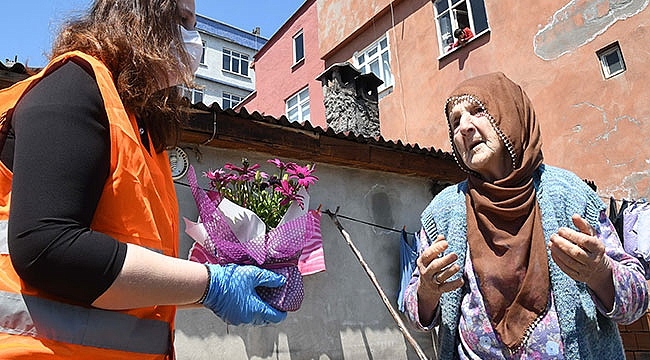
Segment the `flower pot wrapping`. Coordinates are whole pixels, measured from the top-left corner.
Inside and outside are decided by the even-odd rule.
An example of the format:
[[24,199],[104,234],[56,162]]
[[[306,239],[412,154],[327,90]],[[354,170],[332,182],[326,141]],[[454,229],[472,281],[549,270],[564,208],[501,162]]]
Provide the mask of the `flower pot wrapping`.
[[[299,260],[306,243],[315,238],[320,239],[320,212],[311,210],[301,212],[289,209],[293,217],[282,222],[274,229],[267,233],[259,230],[259,218],[247,210],[221,197],[217,192],[207,192],[198,187],[195,172],[191,168],[187,175],[191,190],[199,211],[201,229],[192,236],[196,241],[190,253],[190,260],[221,264],[233,263],[241,265],[255,265],[284,275],[288,280],[284,286],[277,288],[258,287],[257,292],[264,301],[280,311],[295,311],[300,308],[304,295],[302,276],[298,267]],[[192,224],[186,220],[186,225]]]

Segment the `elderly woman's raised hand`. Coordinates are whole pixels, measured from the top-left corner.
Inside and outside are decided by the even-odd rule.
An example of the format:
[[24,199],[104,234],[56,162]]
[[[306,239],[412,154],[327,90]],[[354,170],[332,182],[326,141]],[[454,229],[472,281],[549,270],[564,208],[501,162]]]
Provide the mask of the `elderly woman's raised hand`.
[[460,265],[455,263],[458,258],[457,254],[451,253],[441,256],[448,246],[448,244],[443,235],[439,235],[435,241],[423,252],[417,260],[417,266],[420,274],[417,292],[418,296],[418,305],[420,320],[422,324],[429,324],[433,318],[435,309],[437,306],[442,293],[454,290],[462,286],[464,282],[462,277],[451,281],[447,281],[460,270]]
[[580,232],[564,227],[560,228],[557,233],[551,236],[549,245],[553,259],[562,270],[574,280],[586,283],[589,288],[596,294],[603,304],[609,309],[613,306],[614,292],[611,265],[609,257],[605,254],[605,244],[595,236],[596,233],[586,220],[578,215],[573,215],[571,219]]

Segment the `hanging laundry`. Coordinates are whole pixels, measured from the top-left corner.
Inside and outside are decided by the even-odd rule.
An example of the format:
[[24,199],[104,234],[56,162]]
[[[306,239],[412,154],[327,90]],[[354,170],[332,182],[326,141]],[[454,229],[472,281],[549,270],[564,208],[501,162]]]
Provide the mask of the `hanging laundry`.
[[623,243],[625,242],[624,237],[623,223],[624,221],[624,210],[628,207],[630,203],[628,200],[624,199],[623,198],[621,206],[618,211],[618,213],[615,218],[612,222],[616,230],[619,237]]
[[618,213],[616,202],[616,200],[612,197],[610,197],[609,202],[609,218],[612,223],[614,223],[615,220]]
[[404,292],[409,283],[414,270],[416,266],[416,262],[420,251],[420,241],[417,233],[411,234],[413,238],[413,242],[409,242],[409,234],[404,230],[402,229],[400,241],[400,286],[397,298],[398,309],[402,312],[405,312],[403,298]]
[[650,263],[650,203],[644,202],[634,202],[623,211],[623,224],[624,248],[627,253],[639,259],[646,269],[646,280],[650,276],[648,264]]

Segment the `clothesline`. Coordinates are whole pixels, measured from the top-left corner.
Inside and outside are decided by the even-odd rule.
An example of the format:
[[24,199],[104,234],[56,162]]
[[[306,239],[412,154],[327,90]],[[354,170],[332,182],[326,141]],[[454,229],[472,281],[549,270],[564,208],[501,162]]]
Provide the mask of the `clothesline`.
[[609,196],[601,196],[599,195],[600,198],[605,200],[610,201],[613,199],[616,202],[625,202],[623,201],[632,202],[644,202],[648,200],[646,198],[636,199],[631,199],[625,198],[619,199]]
[[[396,229],[376,224],[362,220],[346,216],[345,215],[337,214],[337,217],[356,222],[375,227],[390,231],[401,233],[405,231],[405,227],[402,229]],[[406,231],[407,234],[412,235],[415,233]]]
[[[624,199],[617,199],[611,196],[605,196],[599,195],[600,198],[609,201],[613,200],[616,202],[622,202],[626,201],[629,202],[646,201],[646,199],[645,198],[639,199],[628,199],[622,198]],[[597,191],[597,187],[594,181],[586,179],[582,180],[589,185],[594,191]]]

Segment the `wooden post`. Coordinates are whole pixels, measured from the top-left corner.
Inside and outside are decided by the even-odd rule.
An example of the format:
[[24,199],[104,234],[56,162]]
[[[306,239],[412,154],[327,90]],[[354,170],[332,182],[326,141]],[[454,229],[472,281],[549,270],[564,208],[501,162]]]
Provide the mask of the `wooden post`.
[[339,207],[334,214],[329,210],[324,211],[324,213],[328,214],[337,227],[365,271],[376,289],[389,312],[396,322],[400,331],[414,349],[420,360],[427,360],[427,357],[419,345],[409,332],[401,318],[397,312],[393,307],[379,283],[374,273],[367,263],[366,263],[361,254],[352,241],[349,235],[338,220],[337,215]]

